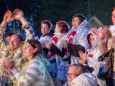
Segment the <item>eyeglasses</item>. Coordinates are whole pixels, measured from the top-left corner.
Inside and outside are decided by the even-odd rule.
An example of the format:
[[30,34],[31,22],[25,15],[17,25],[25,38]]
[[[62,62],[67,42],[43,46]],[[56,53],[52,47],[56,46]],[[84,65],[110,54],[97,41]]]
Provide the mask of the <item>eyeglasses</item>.
[[76,77],[80,75],[80,74],[69,73],[65,74],[70,77]]

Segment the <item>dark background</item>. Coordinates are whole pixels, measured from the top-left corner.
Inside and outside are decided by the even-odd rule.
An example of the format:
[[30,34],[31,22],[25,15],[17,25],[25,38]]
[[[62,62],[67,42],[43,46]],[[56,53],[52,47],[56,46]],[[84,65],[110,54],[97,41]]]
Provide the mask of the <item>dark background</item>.
[[[40,26],[40,22],[45,19],[50,20],[55,26],[55,22],[60,20],[64,20],[68,22],[71,22],[72,16],[77,13],[81,13],[87,17],[92,16],[96,16],[103,24],[108,25],[112,24],[111,21],[111,10],[115,5],[115,0],[0,0],[0,22],[2,22],[3,16],[4,14],[8,9],[12,11],[17,8],[18,8],[22,9],[24,13],[27,20],[31,22],[33,26],[35,31],[37,31]],[[16,21],[10,26],[15,25],[12,27],[16,29],[14,30],[15,32],[17,28],[15,27],[18,27]]]

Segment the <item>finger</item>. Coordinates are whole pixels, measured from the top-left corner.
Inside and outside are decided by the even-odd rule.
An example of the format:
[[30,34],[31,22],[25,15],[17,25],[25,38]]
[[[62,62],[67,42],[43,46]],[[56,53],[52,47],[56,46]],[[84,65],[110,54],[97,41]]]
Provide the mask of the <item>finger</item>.
[[10,21],[14,21],[15,19],[13,16],[11,19],[10,17]]

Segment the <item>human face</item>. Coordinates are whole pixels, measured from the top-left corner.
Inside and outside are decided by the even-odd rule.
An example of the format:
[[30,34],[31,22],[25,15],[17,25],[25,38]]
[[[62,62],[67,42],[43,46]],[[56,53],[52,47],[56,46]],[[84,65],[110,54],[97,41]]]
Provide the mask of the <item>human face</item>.
[[44,36],[46,34],[49,33],[50,29],[47,24],[43,23],[41,25],[41,31]]
[[54,34],[55,33],[60,33],[61,31],[61,29],[57,23],[56,25]]
[[72,20],[72,24],[74,28],[77,28],[80,24],[80,19],[78,17],[74,17]]
[[9,43],[10,48],[12,51],[18,49],[22,43],[19,39],[18,36],[14,35],[12,35]]
[[89,40],[91,44],[91,47],[94,43],[94,36],[91,34],[90,33]]
[[74,66],[70,67],[68,71],[67,76],[68,85],[70,85],[71,81],[76,78],[76,77],[82,73],[81,69]]
[[23,49],[23,52],[26,58],[29,60],[33,58],[35,52],[36,52],[34,48],[27,42],[26,42]]
[[115,23],[115,8],[112,13],[112,21],[114,25]]

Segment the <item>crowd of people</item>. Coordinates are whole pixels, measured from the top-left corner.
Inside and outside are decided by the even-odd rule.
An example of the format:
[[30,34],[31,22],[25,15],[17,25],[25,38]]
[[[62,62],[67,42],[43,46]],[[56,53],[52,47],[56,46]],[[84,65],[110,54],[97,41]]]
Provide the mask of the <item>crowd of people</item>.
[[[114,86],[115,84],[115,29],[115,8],[113,8],[112,11],[112,19],[113,25],[108,26],[104,26],[98,29],[99,28],[91,28],[91,26],[88,21],[87,21],[85,16],[79,13],[74,15],[72,18],[72,27],[69,26],[66,21],[57,21],[55,26],[54,33],[51,33],[52,25],[51,21],[47,20],[43,20],[41,23],[41,31],[42,35],[40,38],[36,36],[35,35],[34,31],[31,25],[26,19],[22,10],[18,9],[15,9],[12,13],[9,9],[4,15],[3,20],[0,25],[0,86]],[[22,27],[26,33],[26,38],[24,39],[21,34],[13,33],[5,33],[6,27],[9,21],[10,22],[14,21],[17,20],[22,24]],[[109,73],[106,77],[104,74],[103,78],[100,74],[100,72],[104,71],[105,72],[106,71],[101,69],[103,68],[107,67],[106,69]],[[111,71],[107,69],[109,69],[110,67]]]

